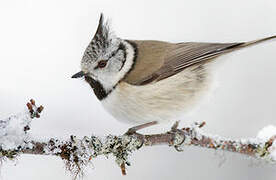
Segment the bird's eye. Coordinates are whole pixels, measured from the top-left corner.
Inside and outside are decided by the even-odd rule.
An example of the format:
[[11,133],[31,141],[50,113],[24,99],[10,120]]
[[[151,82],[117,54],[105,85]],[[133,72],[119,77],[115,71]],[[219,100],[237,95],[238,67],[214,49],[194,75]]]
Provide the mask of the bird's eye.
[[107,60],[102,60],[98,62],[98,67],[100,68],[104,68],[107,64]]

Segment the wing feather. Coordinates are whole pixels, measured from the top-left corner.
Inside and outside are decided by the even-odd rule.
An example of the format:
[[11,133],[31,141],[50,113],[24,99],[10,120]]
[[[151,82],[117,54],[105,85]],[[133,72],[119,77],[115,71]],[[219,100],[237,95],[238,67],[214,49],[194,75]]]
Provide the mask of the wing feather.
[[209,60],[227,52],[231,51],[235,48],[243,44],[244,43],[203,43],[191,42],[182,43],[174,44],[168,47],[164,59],[155,59],[157,61],[161,61],[163,60],[163,64],[160,68],[153,72],[149,75],[140,79],[132,84],[137,85],[145,85],[154,82],[156,82],[174,75],[180,72],[186,68],[195,64],[199,63],[203,63]]
[[276,35],[248,42],[234,43],[209,43],[191,42],[179,43],[175,44],[166,42],[158,41],[133,41],[137,46],[138,55],[135,66],[130,73],[126,76],[125,81],[133,85],[145,85],[151,83],[156,82],[174,75],[182,71],[186,68],[193,65],[200,63],[205,63],[214,58],[220,55],[242,48],[254,45],[270,40],[276,39]]

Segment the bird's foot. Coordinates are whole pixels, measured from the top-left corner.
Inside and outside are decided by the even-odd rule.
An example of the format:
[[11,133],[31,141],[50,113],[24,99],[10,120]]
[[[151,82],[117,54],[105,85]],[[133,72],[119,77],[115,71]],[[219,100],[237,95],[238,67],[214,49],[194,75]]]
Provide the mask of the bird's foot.
[[[178,142],[176,142],[172,141],[171,144],[172,145],[173,145],[175,149],[179,152],[183,151],[182,147],[180,145],[185,141],[185,137],[181,138],[183,137],[179,138],[177,138]],[[179,124],[180,121],[176,121],[171,128],[172,129],[168,132],[166,133],[171,134],[175,135],[174,136],[179,133],[180,134],[181,134],[181,130],[179,128],[178,130]],[[176,139],[175,137],[174,139]]]
[[171,128],[171,131],[176,131],[179,125],[179,122],[181,121],[176,121]]
[[[131,135],[140,136],[144,136],[144,135],[137,133],[137,131],[143,129],[157,124],[157,121],[153,121],[151,122],[139,125],[129,128],[127,132],[123,135],[133,136]],[[126,162],[122,162],[120,165],[121,170],[123,175],[126,175],[126,169],[125,165],[129,165],[128,166],[130,165],[125,161]],[[143,138],[142,137],[142,142],[140,146],[139,144],[139,148],[138,146],[137,149],[141,148],[143,146],[144,142]]]
[[155,121],[153,121],[151,122],[139,125],[129,128],[127,132],[124,134],[129,135],[133,135],[134,134],[139,130],[152,126],[157,124],[159,122]]

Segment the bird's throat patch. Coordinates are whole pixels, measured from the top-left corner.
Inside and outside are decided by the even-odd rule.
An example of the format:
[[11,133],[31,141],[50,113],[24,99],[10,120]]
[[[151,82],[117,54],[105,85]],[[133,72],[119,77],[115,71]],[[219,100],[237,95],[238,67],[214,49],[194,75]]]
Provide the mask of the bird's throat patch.
[[105,98],[109,95],[111,91],[110,92],[106,92],[101,83],[98,81],[90,77],[86,76],[85,79],[86,82],[90,85],[94,92],[96,96],[99,100],[103,100]]

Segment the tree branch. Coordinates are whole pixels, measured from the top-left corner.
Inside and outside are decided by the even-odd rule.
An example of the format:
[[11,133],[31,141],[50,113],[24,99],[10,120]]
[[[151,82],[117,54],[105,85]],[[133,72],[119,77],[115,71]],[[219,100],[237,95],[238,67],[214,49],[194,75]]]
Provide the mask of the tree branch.
[[82,174],[84,168],[96,157],[103,155],[107,156],[111,154],[116,158],[116,162],[122,170],[122,174],[126,174],[125,165],[130,165],[129,160],[129,155],[133,152],[145,146],[166,145],[174,147],[177,151],[181,151],[184,146],[195,146],[238,153],[270,162],[276,162],[276,127],[272,126],[268,126],[261,130],[256,138],[235,140],[207,134],[201,130],[205,123],[200,124],[196,123],[189,127],[183,128],[178,128],[178,122],[167,132],[158,134],[144,135],[138,133],[131,128],[126,134],[117,136],[113,135],[109,135],[103,138],[95,136],[86,136],[82,138],[78,138],[72,135],[70,138],[63,140],[56,138],[45,139],[37,140],[29,135],[30,126],[33,118],[39,118],[43,107],[37,107],[32,99],[27,105],[28,111],[10,117],[4,120],[0,121],[0,151],[1,159],[12,159],[21,154],[46,155],[53,155],[61,157],[65,161],[67,169],[73,173],[76,177]]

